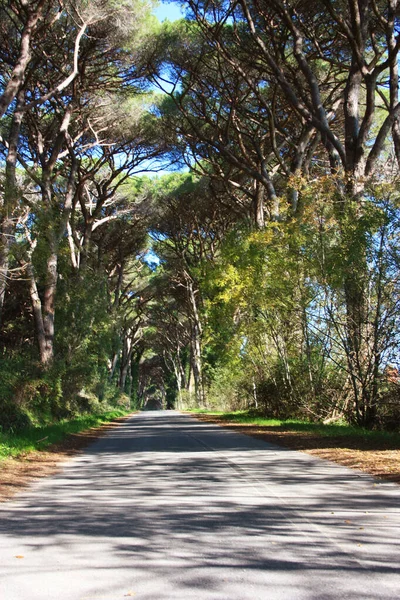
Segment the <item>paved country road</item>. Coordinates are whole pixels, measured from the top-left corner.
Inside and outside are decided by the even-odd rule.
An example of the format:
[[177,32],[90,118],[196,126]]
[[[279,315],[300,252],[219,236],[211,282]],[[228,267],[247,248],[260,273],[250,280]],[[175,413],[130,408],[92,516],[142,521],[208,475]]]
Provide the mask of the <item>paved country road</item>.
[[0,600],[116,600],[133,597],[139,600],[176,599],[245,600],[400,599],[400,486],[380,481],[308,455],[281,448],[175,412],[150,412],[138,414],[89,447],[84,453],[67,462],[60,474],[38,481],[16,500],[0,505]]

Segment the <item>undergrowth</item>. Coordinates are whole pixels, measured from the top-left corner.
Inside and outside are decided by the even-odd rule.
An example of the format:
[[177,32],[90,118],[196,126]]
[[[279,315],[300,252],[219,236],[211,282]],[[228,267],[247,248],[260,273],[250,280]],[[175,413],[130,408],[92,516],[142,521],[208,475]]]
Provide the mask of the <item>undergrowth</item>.
[[232,412],[212,411],[201,409],[189,411],[194,414],[206,414],[214,416],[223,421],[241,424],[256,425],[272,431],[293,431],[310,433],[325,437],[337,437],[360,438],[376,441],[396,443],[400,446],[400,433],[377,430],[371,430],[343,423],[327,424],[311,422],[294,419],[271,419],[258,415],[253,411],[238,411]]

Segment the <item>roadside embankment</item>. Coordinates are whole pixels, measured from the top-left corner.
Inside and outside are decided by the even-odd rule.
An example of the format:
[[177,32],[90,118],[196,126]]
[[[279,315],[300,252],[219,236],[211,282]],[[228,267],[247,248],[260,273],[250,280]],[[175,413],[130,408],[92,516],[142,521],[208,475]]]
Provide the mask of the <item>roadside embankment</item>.
[[116,427],[133,413],[121,410],[113,410],[102,414],[81,416],[75,419],[63,421],[52,425],[28,428],[17,433],[0,433],[0,502],[13,496],[27,485],[34,479],[52,474],[58,471],[60,463],[76,453],[98,438],[107,433],[112,427]]
[[238,432],[250,435],[283,446],[323,458],[392,482],[400,483],[400,433],[370,431],[360,428],[343,425],[327,425],[290,420],[284,421],[259,417],[247,412],[242,411],[234,413],[202,412],[191,412],[193,416],[201,420],[219,424],[225,427],[231,428]]

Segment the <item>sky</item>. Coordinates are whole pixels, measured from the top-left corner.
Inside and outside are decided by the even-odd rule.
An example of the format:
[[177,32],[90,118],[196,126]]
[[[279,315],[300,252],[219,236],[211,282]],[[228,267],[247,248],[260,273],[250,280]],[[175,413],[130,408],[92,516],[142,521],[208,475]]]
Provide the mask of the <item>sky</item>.
[[159,7],[154,10],[154,13],[160,21],[167,19],[170,21],[173,21],[182,17],[184,13],[181,7],[181,4],[177,2],[160,2]]
[[[184,4],[178,1],[164,2],[160,0],[158,8],[154,9],[154,13],[161,22],[167,19],[170,21],[173,21],[182,18],[184,15],[184,10],[180,7]],[[162,169],[156,173],[148,172],[146,171],[146,167],[148,167],[148,163],[145,161],[143,165],[144,170],[137,173],[137,175],[145,174],[150,177],[161,176],[165,174],[171,173],[171,169]],[[158,164],[156,159],[150,162],[157,168]]]
[[[184,10],[180,7],[184,6],[184,2],[180,3],[179,0],[167,2],[163,2],[159,0],[159,6],[152,11],[161,22],[165,20],[173,21],[182,18],[184,15]],[[151,161],[143,161],[143,171],[138,171],[135,176],[145,175],[149,177],[156,177],[171,173],[171,171],[177,169],[162,169],[160,167],[160,162],[155,159]],[[159,168],[160,170],[157,172],[146,171],[146,168],[150,167],[151,164],[155,169]],[[181,171],[186,171],[186,168],[182,168]]]

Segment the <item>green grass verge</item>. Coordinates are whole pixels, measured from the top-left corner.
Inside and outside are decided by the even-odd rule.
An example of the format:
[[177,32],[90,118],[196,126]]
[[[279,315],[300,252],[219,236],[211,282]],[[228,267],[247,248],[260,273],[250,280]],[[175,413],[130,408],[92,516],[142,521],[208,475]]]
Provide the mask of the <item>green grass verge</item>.
[[14,433],[0,433],[0,460],[11,457],[17,457],[28,452],[36,450],[43,450],[50,445],[61,441],[66,438],[69,434],[81,432],[108,422],[119,417],[129,414],[132,411],[126,411],[118,409],[111,411],[99,414],[81,416],[70,420],[64,420],[52,425],[36,426],[24,429]]
[[378,431],[373,431],[358,427],[345,424],[328,424],[316,423],[293,419],[284,420],[276,419],[271,419],[257,415],[251,411],[239,411],[233,412],[211,411],[198,409],[189,411],[194,414],[206,414],[217,417],[223,421],[234,423],[262,426],[274,431],[289,431],[306,432],[325,437],[342,437],[367,439],[373,442],[391,443],[393,445],[397,445],[400,449],[400,433],[396,432]]

